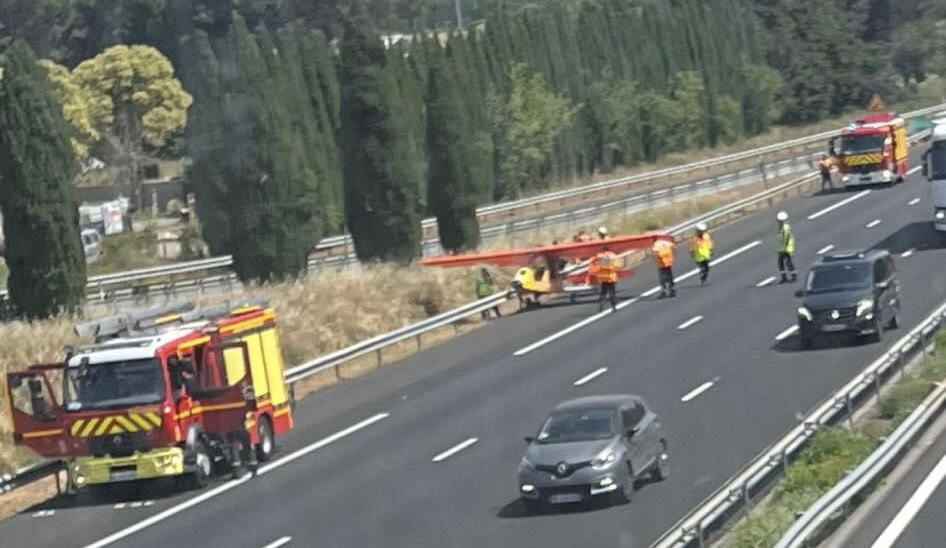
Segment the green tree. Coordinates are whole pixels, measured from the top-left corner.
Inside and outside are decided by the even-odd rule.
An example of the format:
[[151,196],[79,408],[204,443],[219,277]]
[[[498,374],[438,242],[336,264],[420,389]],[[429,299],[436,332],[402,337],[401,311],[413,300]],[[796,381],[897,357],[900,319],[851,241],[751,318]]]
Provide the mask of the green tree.
[[86,261],[80,237],[78,210],[72,184],[77,167],[69,137],[70,131],[44,69],[40,67],[28,46],[21,41],[16,41],[2,60],[0,75],[0,207],[3,213],[3,226],[6,239],[6,261],[9,269],[8,286],[11,301],[21,314],[30,319],[44,318],[62,311],[72,312],[80,305],[86,282]]
[[422,161],[416,157],[416,149],[409,140],[409,125],[405,119],[396,77],[390,69],[382,42],[370,30],[362,14],[344,18],[344,36],[341,42],[340,86],[341,146],[343,165],[346,219],[353,238],[356,255],[363,261],[380,259],[407,261],[419,256],[421,250],[420,203],[419,189],[422,177]]
[[48,60],[42,60],[38,62],[47,70],[49,79],[52,84],[57,98],[62,105],[64,116],[72,128],[71,142],[77,159],[84,160],[88,157],[90,147],[101,138],[101,134],[94,123],[90,111],[90,101],[85,90],[78,85],[67,68]]
[[193,100],[175,77],[172,65],[158,50],[149,46],[130,46],[119,45],[110,48],[94,58],[82,62],[73,70],[73,78],[86,94],[90,115],[97,131],[103,136],[102,143],[106,144],[124,168],[124,181],[131,184],[140,208],[142,199],[140,186],[139,165],[145,157],[144,146],[160,147],[171,136],[187,125],[187,111]]

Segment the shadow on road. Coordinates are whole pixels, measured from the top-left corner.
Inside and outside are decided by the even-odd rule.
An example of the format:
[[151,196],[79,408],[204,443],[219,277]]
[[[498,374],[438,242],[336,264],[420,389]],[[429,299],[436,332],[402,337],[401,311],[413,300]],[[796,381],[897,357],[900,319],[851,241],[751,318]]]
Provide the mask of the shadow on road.
[[527,506],[523,500],[518,498],[504,505],[496,514],[499,519],[517,519],[552,515],[579,514],[591,512],[618,505],[617,503],[612,503],[608,497],[596,498],[588,502],[552,505],[548,504],[537,507]]
[[[70,495],[62,494],[23,510],[20,514],[30,514],[41,511],[105,505],[127,504],[135,507],[152,504],[156,501],[182,495],[189,495],[197,490],[185,487],[173,479],[162,478],[135,482],[88,487],[81,489],[78,493]],[[212,481],[226,481],[226,477],[222,476]]]
[[771,347],[774,352],[785,353],[812,352],[822,350],[828,350],[838,348],[876,344],[867,337],[861,337],[842,334],[825,334],[815,338],[810,349],[802,349],[800,337],[796,334],[792,336],[777,342]]
[[946,248],[946,235],[935,230],[931,221],[920,221],[905,225],[872,246],[873,249],[885,249],[892,253],[899,254],[911,250],[917,252]]

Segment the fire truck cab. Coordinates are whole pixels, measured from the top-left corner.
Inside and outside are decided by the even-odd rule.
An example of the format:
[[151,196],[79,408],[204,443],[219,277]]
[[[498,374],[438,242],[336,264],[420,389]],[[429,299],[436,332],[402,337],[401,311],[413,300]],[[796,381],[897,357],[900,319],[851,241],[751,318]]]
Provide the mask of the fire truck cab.
[[172,305],[74,326],[78,335],[95,337],[94,345],[76,350],[68,349],[63,363],[31,365],[26,371],[7,374],[7,382],[16,444],[29,447],[43,457],[66,460],[70,491],[93,485],[175,476],[201,487],[212,474],[215,465],[230,464],[239,460],[240,451],[255,451],[258,460],[269,460],[275,448],[275,438],[293,429],[291,398],[284,379],[284,366],[274,310],[264,302],[257,300],[196,310],[193,304]]
[[895,182],[902,182],[906,176],[908,169],[909,144],[905,120],[892,113],[880,113],[866,116],[858,119],[842,132],[839,154],[839,166],[845,186],[884,184],[891,185]]

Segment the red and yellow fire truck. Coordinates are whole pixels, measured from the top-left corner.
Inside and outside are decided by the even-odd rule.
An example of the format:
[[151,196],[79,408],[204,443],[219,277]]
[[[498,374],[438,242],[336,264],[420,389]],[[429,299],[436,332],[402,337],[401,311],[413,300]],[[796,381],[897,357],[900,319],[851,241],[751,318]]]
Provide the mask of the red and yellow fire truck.
[[284,366],[274,310],[261,300],[195,310],[192,304],[173,305],[76,325],[77,335],[95,337],[95,344],[78,350],[68,349],[63,363],[33,365],[23,372],[9,373],[7,380],[16,444],[27,446],[43,457],[62,459],[67,463],[70,491],[86,486],[161,477],[178,476],[201,487],[212,474],[215,464],[235,464],[252,451],[264,462],[274,453],[275,438],[293,429],[291,398],[284,379]]
[[903,181],[909,168],[908,164],[909,146],[905,120],[894,113],[879,113],[868,115],[857,120],[842,132],[840,146],[838,153],[840,162],[838,167],[842,174],[842,181],[848,186],[878,184],[890,184]]

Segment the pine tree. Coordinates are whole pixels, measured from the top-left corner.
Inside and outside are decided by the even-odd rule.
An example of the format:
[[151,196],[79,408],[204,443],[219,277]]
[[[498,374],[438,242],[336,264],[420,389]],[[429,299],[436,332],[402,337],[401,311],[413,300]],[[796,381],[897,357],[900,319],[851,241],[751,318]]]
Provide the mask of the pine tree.
[[422,178],[421,162],[408,137],[410,133],[404,117],[396,78],[390,69],[383,45],[378,37],[372,34],[361,13],[344,19],[344,35],[341,42],[340,88],[341,142],[345,195],[345,213],[358,258],[363,261],[380,259],[407,261],[419,256],[421,239],[419,186]]
[[73,190],[73,181],[78,169],[69,137],[70,131],[48,81],[46,72],[37,63],[30,48],[18,40],[5,54],[0,72],[0,203],[6,240],[6,261],[9,269],[8,286],[11,301],[19,313],[29,319],[45,318],[61,311],[72,312],[80,305],[86,283],[86,261],[80,237],[78,209]]

